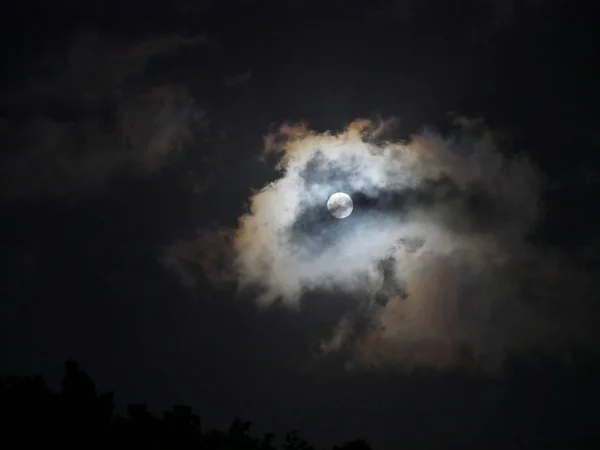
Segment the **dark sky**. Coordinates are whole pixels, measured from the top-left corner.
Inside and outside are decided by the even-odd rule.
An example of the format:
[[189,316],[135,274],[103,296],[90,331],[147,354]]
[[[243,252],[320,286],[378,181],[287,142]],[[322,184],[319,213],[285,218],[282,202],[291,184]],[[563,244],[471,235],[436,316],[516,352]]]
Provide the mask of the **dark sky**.
[[560,409],[592,394],[575,394],[575,382],[565,381],[557,389],[540,374],[510,382],[498,375],[428,371],[408,374],[398,369],[349,372],[338,358],[308,364],[316,342],[330,329],[346,306],[343,296],[311,297],[299,313],[276,307],[258,313],[250,297],[211,285],[198,267],[192,288],[164,265],[165,248],[213,222],[234,226],[251,193],[276,177],[271,167],[258,160],[265,134],[283,122],[305,120],[318,130],[340,130],[355,118],[400,117],[400,134],[409,135],[430,126],[443,128],[449,112],[484,118],[490,126],[507,132],[515,151],[527,154],[547,177],[543,221],[530,239],[560,248],[566,254],[585,255],[586,270],[597,270],[598,228],[597,200],[600,176],[598,118],[597,20],[577,1],[530,0],[262,1],[40,2],[5,2],[0,13],[3,58],[0,103],[1,182],[0,373],[42,373],[55,383],[67,358],[77,359],[103,389],[116,390],[118,403],[148,401],[155,409],[179,402],[193,405],[207,425],[225,426],[236,414],[253,421],[261,431],[300,428],[310,441],[326,445],[364,435],[376,449],[429,448],[481,439],[503,445],[526,433],[552,433],[566,419],[559,413],[541,418],[551,392],[563,392]]

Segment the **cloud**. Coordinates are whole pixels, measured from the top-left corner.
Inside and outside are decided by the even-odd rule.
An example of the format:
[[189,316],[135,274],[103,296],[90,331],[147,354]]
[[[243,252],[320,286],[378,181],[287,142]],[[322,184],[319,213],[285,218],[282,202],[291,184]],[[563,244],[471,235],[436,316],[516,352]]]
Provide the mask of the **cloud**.
[[118,38],[91,32],[85,32],[73,37],[65,51],[49,48],[32,58],[26,65],[24,79],[6,88],[2,103],[3,119],[0,128],[0,139],[3,149],[1,176],[3,197],[12,200],[85,195],[102,187],[115,175],[122,172],[142,176],[159,170],[171,155],[179,151],[190,142],[195,132],[206,125],[206,116],[183,84],[169,81],[165,82],[150,74],[150,65],[160,58],[174,53],[185,47],[204,44],[205,38],[201,36],[186,38],[176,35],[146,40]]
[[[479,0],[475,2],[460,2],[444,4],[445,18],[449,10],[453,14],[458,14],[463,19],[449,26],[453,33],[468,31],[469,36],[475,41],[486,40],[500,33],[513,31],[514,26],[518,23],[521,15],[525,14],[530,17],[526,22],[529,28],[539,26],[532,18],[536,16],[539,11],[544,10],[547,6],[543,0]],[[378,8],[374,9],[369,16],[375,22],[395,22],[407,24],[414,23],[427,24],[436,18],[435,12],[440,9],[437,1],[391,0]]]
[[238,74],[229,74],[223,77],[223,81],[224,85],[228,87],[232,87],[244,85],[248,83],[251,77],[251,71],[246,71]]
[[[204,272],[212,281],[234,280],[240,289],[258,292],[257,303],[262,308],[281,302],[294,309],[300,308],[304,295],[319,295],[326,301],[329,292],[360,299],[355,309],[345,314],[322,346],[323,353],[340,352],[350,353],[355,364],[380,366],[389,364],[446,366],[474,362],[486,367],[497,367],[508,352],[566,350],[571,342],[593,343],[594,325],[588,302],[592,279],[554,250],[533,247],[528,238],[540,220],[544,177],[526,157],[503,155],[486,123],[457,117],[455,133],[447,139],[434,132],[424,132],[405,141],[385,140],[389,123],[352,122],[343,133],[316,133],[304,125],[286,125],[265,138],[265,156],[276,155],[279,177],[251,196],[248,213],[240,217],[237,229],[214,228],[201,233],[199,242],[212,244],[191,254],[181,250],[193,248],[194,243],[180,243],[170,260],[203,264]],[[328,197],[339,190],[353,196],[355,208],[351,216],[343,220],[333,218],[324,206]],[[216,272],[214,258],[221,258]]]
[[184,285],[190,288],[196,285],[193,268],[199,265],[208,278],[217,282],[234,281],[230,270],[229,263],[233,258],[233,235],[231,230],[214,225],[208,233],[201,231],[198,238],[193,241],[179,241],[169,246],[166,251],[163,260],[164,265],[177,273]]

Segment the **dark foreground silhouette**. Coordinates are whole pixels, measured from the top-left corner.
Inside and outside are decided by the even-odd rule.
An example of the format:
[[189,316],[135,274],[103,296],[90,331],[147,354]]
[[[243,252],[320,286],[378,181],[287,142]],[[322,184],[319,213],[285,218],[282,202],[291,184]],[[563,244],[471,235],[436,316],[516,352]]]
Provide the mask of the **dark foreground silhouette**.
[[[60,392],[54,392],[47,387],[42,377],[18,377],[0,378],[0,415],[3,443],[12,443],[8,448],[23,448],[30,444],[42,444],[46,447],[56,445],[82,448],[129,448],[152,449],[259,450],[307,450],[315,449],[294,430],[286,435],[283,444],[275,446],[273,433],[259,438],[250,435],[250,423],[235,419],[228,431],[214,431],[202,432],[200,420],[188,406],[178,405],[158,416],[150,412],[144,404],[128,405],[126,418],[114,414],[113,393],[99,394],[89,376],[74,362],[67,362],[65,374]],[[333,450],[370,450],[369,446],[362,440],[355,440]]]
[[[487,449],[492,450],[521,449],[600,449],[600,363],[595,359],[573,357],[569,366],[542,359],[536,361],[531,355],[523,360],[513,360],[502,377],[485,377],[467,372],[459,374],[420,371],[397,378],[405,390],[419,393],[419,401],[425,415],[415,408],[415,419],[410,426],[417,427],[415,433],[429,433],[435,438],[422,447],[407,439],[405,448]],[[252,435],[249,423],[236,418],[227,431],[203,431],[199,417],[187,406],[177,405],[160,415],[153,414],[145,405],[129,405],[124,416],[116,415],[112,393],[99,394],[89,376],[73,362],[68,362],[61,386],[57,393],[47,387],[42,377],[0,377],[0,448],[25,448],[42,445],[46,447],[87,449],[92,448],[168,449],[237,450],[316,450],[295,430],[277,438],[272,433],[258,438]],[[334,450],[371,450],[363,440],[356,440],[334,448]],[[441,423],[450,420],[457,415],[457,420],[450,422],[457,432],[451,434]],[[451,409],[440,408],[442,416],[434,408],[444,397]],[[482,408],[477,400],[481,394],[491,408]],[[419,420],[425,423],[426,428],[418,428]]]

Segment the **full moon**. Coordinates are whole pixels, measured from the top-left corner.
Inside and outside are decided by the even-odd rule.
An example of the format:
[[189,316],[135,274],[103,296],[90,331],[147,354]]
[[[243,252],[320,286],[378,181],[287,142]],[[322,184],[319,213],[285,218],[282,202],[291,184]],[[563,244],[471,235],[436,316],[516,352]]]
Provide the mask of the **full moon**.
[[348,194],[341,192],[337,192],[330,196],[327,202],[327,208],[331,214],[335,217],[339,219],[343,219],[347,217],[352,213],[353,209],[353,202],[351,198]]

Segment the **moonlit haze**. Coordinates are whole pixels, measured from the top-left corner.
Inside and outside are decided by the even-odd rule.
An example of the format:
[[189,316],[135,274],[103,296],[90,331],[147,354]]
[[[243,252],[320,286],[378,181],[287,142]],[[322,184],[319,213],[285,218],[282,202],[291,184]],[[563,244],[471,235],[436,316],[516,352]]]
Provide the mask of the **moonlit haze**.
[[[559,351],[569,339],[587,338],[593,327],[570,308],[561,316],[550,312],[564,309],[563,297],[568,290],[583,288],[589,280],[577,278],[569,264],[551,250],[536,248],[525,238],[540,221],[543,176],[528,159],[518,154],[508,155],[498,148],[494,133],[480,120],[456,119],[449,137],[429,130],[404,140],[387,140],[391,123],[375,124],[366,120],[352,122],[343,133],[318,133],[303,125],[283,125],[277,133],[265,137],[265,152],[277,156],[279,177],[251,196],[248,213],[240,217],[237,230],[206,230],[200,238],[205,242],[217,242],[209,253],[226,255],[226,271],[208,274],[213,280],[232,279],[241,290],[258,291],[257,304],[264,308],[280,301],[294,309],[301,307],[305,295],[321,295],[326,302],[329,295],[344,295],[354,307],[344,312],[329,337],[321,337],[321,355],[342,352],[349,356],[351,366],[378,366],[384,364],[448,366],[467,363],[493,368],[499,365],[508,351]],[[343,221],[331,216],[324,206],[332,192],[341,191],[352,197],[353,208]]]

